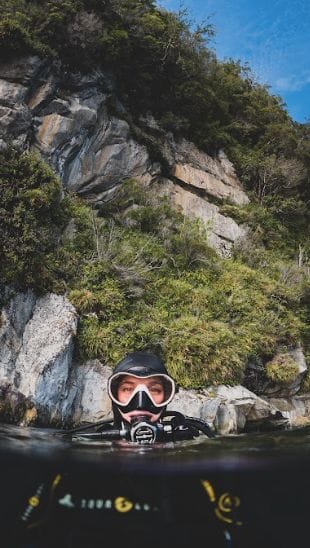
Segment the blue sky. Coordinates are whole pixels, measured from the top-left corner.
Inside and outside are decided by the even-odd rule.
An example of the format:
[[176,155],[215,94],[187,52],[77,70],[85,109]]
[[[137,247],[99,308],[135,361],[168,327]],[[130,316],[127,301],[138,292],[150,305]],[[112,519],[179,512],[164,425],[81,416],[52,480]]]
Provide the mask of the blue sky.
[[295,120],[302,123],[310,119],[310,0],[158,0],[158,5],[163,7],[170,11],[177,11],[181,8],[186,8],[190,19],[194,24],[203,20],[213,24],[216,34],[210,45],[215,50],[217,57],[221,60],[231,58],[242,63],[248,62],[257,81],[270,86],[270,92],[282,98],[291,117]]

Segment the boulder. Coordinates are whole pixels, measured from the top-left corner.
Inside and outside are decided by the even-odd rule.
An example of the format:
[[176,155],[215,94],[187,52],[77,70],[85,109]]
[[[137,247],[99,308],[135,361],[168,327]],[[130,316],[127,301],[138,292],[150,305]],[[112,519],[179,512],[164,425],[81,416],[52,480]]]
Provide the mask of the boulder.
[[265,401],[278,408],[282,414],[288,421],[289,425],[293,427],[308,425],[310,424],[310,392],[305,394],[299,394],[292,397],[280,398],[282,397],[264,397]]
[[48,294],[43,297],[36,297],[31,291],[16,295],[3,310],[2,315],[1,336],[0,367],[1,374],[0,386],[10,386],[10,391],[31,403],[38,410],[38,422],[49,424],[61,420],[61,407],[66,394],[66,385],[73,352],[73,339],[76,332],[77,322],[77,315],[74,308],[65,297],[53,294]]
[[207,399],[214,399],[220,402],[218,406],[217,413],[214,420],[214,425],[218,433],[225,434],[242,432],[246,430],[253,430],[253,428],[262,429],[276,428],[287,423],[286,419],[276,407],[258,396],[241,385],[234,386],[218,385],[220,386],[211,387],[203,391]]
[[188,188],[183,187],[168,179],[163,179],[158,186],[158,190],[162,195],[166,195],[174,206],[182,211],[183,214],[191,218],[199,218],[206,226],[208,230],[208,243],[222,256],[230,256],[233,246],[242,240],[247,234],[247,227],[239,225],[232,219],[221,214],[217,205],[209,202],[206,198],[199,196]]
[[99,360],[90,360],[85,363],[79,364],[73,363],[70,369],[67,384],[67,395],[62,408],[62,423],[74,426],[90,422],[97,422],[105,419],[111,416],[112,412],[111,401],[107,393],[107,381],[113,370],[107,366],[103,366]]
[[220,385],[199,391],[193,390],[188,391],[181,389],[170,404],[167,409],[181,412],[186,415],[191,416],[205,420],[218,434],[223,435],[234,433],[238,433],[255,428],[255,423],[258,429],[278,428],[287,424],[287,420],[277,407],[259,397],[252,392],[240,385],[231,387],[231,386]]

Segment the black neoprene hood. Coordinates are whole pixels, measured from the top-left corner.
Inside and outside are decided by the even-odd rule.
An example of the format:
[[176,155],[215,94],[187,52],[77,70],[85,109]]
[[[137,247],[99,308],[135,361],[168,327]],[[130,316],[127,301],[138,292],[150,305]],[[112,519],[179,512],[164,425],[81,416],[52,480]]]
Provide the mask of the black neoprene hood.
[[[117,365],[116,365],[109,380],[110,384],[113,378],[118,376],[121,373],[126,373],[131,374],[137,377],[147,377],[153,375],[163,375],[170,377],[164,364],[160,357],[150,352],[138,351],[127,354]],[[161,409],[157,406],[155,407],[148,396],[143,392],[139,392],[129,403],[128,408],[123,406],[122,407],[122,412],[125,413],[134,410],[142,409],[150,412],[156,414],[164,411],[167,405],[163,405]],[[119,428],[123,421],[120,411],[119,406],[116,402],[112,401],[112,409],[114,417],[114,424]],[[175,391],[177,391],[177,387],[175,387]]]
[[164,364],[160,358],[156,355],[152,353],[146,352],[134,352],[130,353],[122,360],[118,363],[114,369],[113,374],[124,372],[129,372],[137,376],[145,376],[155,374],[164,374],[169,375]]

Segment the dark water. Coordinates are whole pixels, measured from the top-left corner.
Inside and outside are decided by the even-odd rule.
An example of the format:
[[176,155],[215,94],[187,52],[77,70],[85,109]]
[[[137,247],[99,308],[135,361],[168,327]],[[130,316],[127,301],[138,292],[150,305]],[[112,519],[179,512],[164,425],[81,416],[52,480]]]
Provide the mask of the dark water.
[[310,427],[266,433],[248,434],[207,439],[203,437],[192,441],[146,446],[125,443],[95,442],[73,442],[62,437],[57,431],[0,425],[0,460],[2,535],[3,541],[0,545],[10,548],[49,548],[53,546],[93,548],[112,543],[117,547],[152,548],[159,545],[184,547],[197,546],[232,548],[283,548],[307,546],[310,515]]

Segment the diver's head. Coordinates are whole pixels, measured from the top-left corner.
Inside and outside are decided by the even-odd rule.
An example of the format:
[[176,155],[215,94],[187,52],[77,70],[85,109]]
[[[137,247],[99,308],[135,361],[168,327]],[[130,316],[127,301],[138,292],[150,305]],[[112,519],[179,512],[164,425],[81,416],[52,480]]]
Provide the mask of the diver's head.
[[176,389],[174,380],[169,376],[164,364],[160,358],[156,355],[148,352],[134,352],[129,354],[122,360],[117,365],[108,381],[108,392],[112,402],[115,423],[119,426],[121,422],[131,423],[140,416],[146,418],[151,422],[157,422],[168,404],[173,399]]

